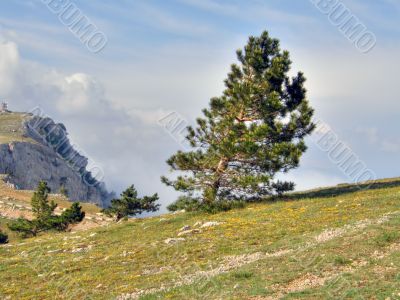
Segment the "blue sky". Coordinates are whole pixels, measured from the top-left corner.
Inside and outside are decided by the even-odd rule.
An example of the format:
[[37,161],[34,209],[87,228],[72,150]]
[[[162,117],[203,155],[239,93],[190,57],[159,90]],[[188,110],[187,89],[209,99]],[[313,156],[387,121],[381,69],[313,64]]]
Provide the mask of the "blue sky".
[[[64,1],[73,3],[109,38],[106,47],[99,53],[90,52],[42,1],[14,0],[0,3],[0,97],[7,99],[15,110],[28,111],[38,104],[55,120],[66,124],[72,140],[97,164],[103,168],[107,186],[117,192],[134,182],[143,194],[158,191],[164,204],[172,202],[177,195],[160,184],[159,177],[169,171],[164,161],[180,147],[157,123],[158,119],[175,110],[192,123],[211,98],[221,93],[224,79],[231,63],[235,62],[235,50],[243,46],[249,35],[256,35],[267,29],[272,36],[280,39],[282,47],[290,51],[293,62],[293,71],[302,70],[308,79],[309,100],[316,110],[316,116],[328,123],[343,141],[380,177],[399,176],[396,166],[400,163],[400,137],[397,132],[400,107],[398,92],[398,80],[400,40],[400,3],[396,0],[341,0],[377,38],[376,48],[366,54],[360,53],[311,1],[268,0],[208,0]],[[288,175],[301,189],[350,181],[310,139],[310,148],[302,161],[300,168]]]

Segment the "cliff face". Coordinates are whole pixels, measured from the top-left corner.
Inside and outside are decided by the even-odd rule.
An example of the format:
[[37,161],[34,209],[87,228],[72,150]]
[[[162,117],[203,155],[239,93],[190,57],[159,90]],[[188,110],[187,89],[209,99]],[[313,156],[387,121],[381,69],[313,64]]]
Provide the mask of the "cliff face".
[[[43,180],[47,182],[53,193],[58,193],[62,189],[66,191],[70,200],[95,203],[99,205],[104,206],[108,204],[113,195],[107,192],[105,185],[101,182],[97,181],[87,169],[88,159],[77,152],[70,143],[66,129],[63,124],[56,124],[52,119],[24,115],[22,119],[21,128],[24,138],[29,141],[20,140],[12,141],[0,145],[0,174],[8,174],[8,180],[18,188],[30,190],[35,189],[39,181]],[[12,129],[13,132],[17,129]]]

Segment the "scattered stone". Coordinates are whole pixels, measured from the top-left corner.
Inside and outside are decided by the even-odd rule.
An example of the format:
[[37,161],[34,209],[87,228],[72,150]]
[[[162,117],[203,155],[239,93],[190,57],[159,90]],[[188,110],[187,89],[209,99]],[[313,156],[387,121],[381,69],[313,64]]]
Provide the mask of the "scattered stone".
[[84,249],[86,248],[78,248],[74,249],[70,252],[73,253],[80,253],[86,250]]
[[201,231],[198,229],[192,229],[190,230],[183,231],[179,233],[178,232],[178,237],[191,234],[198,233]]
[[191,226],[187,225],[186,225],[179,230],[180,232],[187,231],[191,229]]
[[88,245],[90,246],[77,248],[71,250],[71,253],[79,253],[91,250],[93,247],[93,245]]
[[169,238],[165,240],[164,243],[167,244],[174,244],[176,243],[185,241],[185,239],[183,238]]
[[206,228],[218,226],[224,223],[218,222],[208,222],[204,223],[201,227],[202,228]]

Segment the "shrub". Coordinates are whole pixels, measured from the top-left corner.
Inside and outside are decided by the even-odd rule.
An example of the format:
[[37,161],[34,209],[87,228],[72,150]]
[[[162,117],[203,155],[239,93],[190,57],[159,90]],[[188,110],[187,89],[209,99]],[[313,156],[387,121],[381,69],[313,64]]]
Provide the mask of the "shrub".
[[152,196],[145,196],[139,199],[137,191],[133,185],[128,188],[121,194],[121,198],[112,200],[111,202],[111,206],[103,210],[102,212],[109,216],[113,216],[118,221],[124,218],[141,214],[144,212],[154,212],[159,209],[160,205],[155,203],[160,199],[156,193]]
[[61,216],[62,221],[67,224],[75,224],[80,222],[84,219],[85,215],[85,212],[83,212],[79,202],[76,202],[72,204],[70,208],[64,211]]
[[213,213],[225,212],[234,209],[239,209],[244,208],[246,204],[245,203],[244,201],[236,200],[220,200],[215,202],[207,203],[204,204],[198,209],[205,212],[215,214]]
[[237,279],[248,279],[254,276],[255,275],[251,272],[247,271],[238,271],[234,273],[233,272],[233,276]]
[[8,243],[8,235],[4,233],[0,230],[0,244],[4,244]]
[[169,211],[174,212],[182,210],[191,211],[195,211],[199,210],[200,204],[199,200],[186,196],[180,196],[174,203],[170,204],[167,208]]
[[22,218],[20,218],[8,224],[9,229],[18,233],[23,237],[36,236],[38,232],[37,227],[36,225],[35,227],[35,222]]
[[31,220],[20,218],[8,224],[10,230],[20,233],[22,237],[36,236],[39,233],[45,231],[54,230],[63,231],[67,229],[69,224],[73,224],[78,223],[83,220],[85,214],[82,210],[82,207],[77,203],[73,203],[70,208],[63,212],[61,216],[54,215],[54,211],[57,206],[53,201],[49,202],[48,197],[50,190],[47,185],[47,183],[43,181],[39,183],[38,187],[33,196],[31,201],[32,209],[35,218]]
[[174,211],[184,210],[190,212],[197,211],[201,211],[209,213],[215,213],[232,210],[233,209],[242,208],[246,205],[244,201],[236,200],[220,200],[213,202],[209,202],[202,203],[200,200],[186,196],[180,196],[178,200],[167,207],[169,211],[176,212]]

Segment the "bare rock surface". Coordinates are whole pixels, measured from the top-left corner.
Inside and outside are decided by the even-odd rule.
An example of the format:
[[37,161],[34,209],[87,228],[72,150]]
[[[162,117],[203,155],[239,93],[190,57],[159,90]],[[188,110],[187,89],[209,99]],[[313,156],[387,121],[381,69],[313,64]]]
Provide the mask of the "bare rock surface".
[[31,190],[36,188],[38,183],[42,180],[46,181],[51,189],[52,193],[59,193],[62,187],[66,190],[69,200],[94,203],[102,206],[107,205],[112,196],[106,189],[104,184],[96,180],[87,168],[88,163],[88,159],[75,150],[70,143],[66,129],[63,124],[57,124],[51,119],[27,115],[23,115],[22,121],[21,125],[24,137],[27,137],[36,142],[24,141],[13,141],[6,144],[0,144],[0,174],[7,174],[7,182],[14,185],[16,189]]

